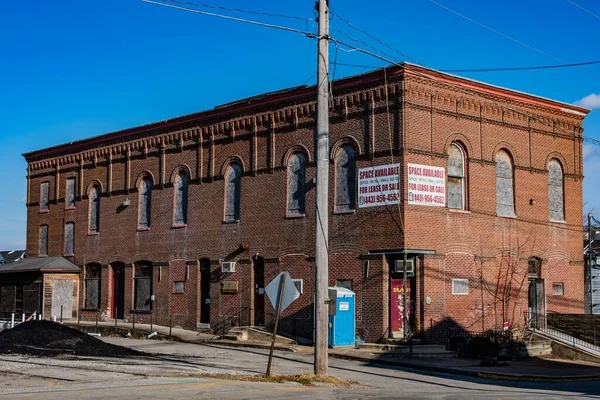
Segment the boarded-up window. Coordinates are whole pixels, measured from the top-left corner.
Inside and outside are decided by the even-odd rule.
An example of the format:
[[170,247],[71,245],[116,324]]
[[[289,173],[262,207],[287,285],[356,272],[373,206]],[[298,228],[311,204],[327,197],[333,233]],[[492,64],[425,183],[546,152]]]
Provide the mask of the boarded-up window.
[[548,175],[549,209],[549,219],[557,221],[564,221],[564,187],[563,170],[561,165],[555,158],[548,163]]
[[340,212],[351,211],[355,209],[355,196],[356,174],[356,151],[351,145],[345,144],[337,152],[335,158],[335,201],[335,211]]
[[151,211],[152,189],[152,180],[148,177],[144,177],[140,184],[139,191],[139,215],[138,228],[149,228],[151,223]]
[[47,256],[48,248],[48,225],[41,225],[39,231],[39,255],[42,256]]
[[513,175],[514,177],[512,159],[508,153],[504,151],[499,151],[496,155],[496,195],[497,215],[503,217],[515,217],[514,188]]
[[225,177],[226,191],[225,212],[224,221],[230,223],[235,222],[239,222],[240,216],[241,181],[241,174],[242,170],[240,165],[236,163],[232,163],[227,169]]
[[174,219],[173,221],[174,225],[183,225],[187,224],[188,200],[188,190],[189,176],[185,170],[180,170],[175,178],[174,188],[175,190]]
[[74,255],[74,224],[73,222],[69,222],[65,224],[64,242],[65,240],[65,248],[64,250],[65,256],[70,256]]
[[75,207],[76,182],[75,178],[68,178],[66,181],[66,194],[65,199],[66,207],[69,208]]
[[101,280],[101,266],[97,264],[88,264],[85,269],[85,308],[87,309],[96,310],[100,308]]
[[0,312],[16,312],[16,288],[13,284],[9,286],[0,286]]
[[49,182],[42,182],[40,188],[40,204],[39,202],[40,211],[44,211],[48,210],[49,206]]
[[136,264],[135,271],[135,310],[151,310],[152,281],[152,266],[148,264]]
[[288,164],[288,186],[287,190],[288,206],[288,215],[292,216],[303,215],[305,214],[305,169],[306,159],[303,153],[294,153],[289,157]]
[[466,185],[465,178],[465,161],[464,152],[461,146],[456,143],[452,143],[448,151],[448,208],[453,209],[466,209],[466,204],[465,189]]
[[93,233],[99,232],[100,216],[100,188],[98,185],[94,185],[90,191],[89,197],[89,231]]

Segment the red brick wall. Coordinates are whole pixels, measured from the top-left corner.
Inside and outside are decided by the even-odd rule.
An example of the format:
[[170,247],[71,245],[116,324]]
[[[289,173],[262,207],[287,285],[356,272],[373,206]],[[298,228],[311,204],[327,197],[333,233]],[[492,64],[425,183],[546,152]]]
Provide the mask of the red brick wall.
[[[357,316],[364,336],[373,341],[385,334],[389,324],[389,267],[386,259],[372,254],[406,248],[434,253],[418,259],[417,329],[426,328],[430,321],[450,316],[466,329],[492,328],[499,309],[486,293],[481,300],[481,259],[485,263],[484,279],[492,280],[498,267],[496,260],[506,253],[517,257],[521,266],[530,256],[542,257],[548,309],[583,313],[582,232],[582,165],[580,133],[582,117],[519,96],[509,98],[500,93],[475,95],[417,76],[389,76],[389,104],[381,80],[366,80],[334,93],[330,129],[331,151],[344,142],[353,144],[358,150],[358,168],[400,162],[403,166],[401,206],[362,208],[353,213],[334,215],[334,167],[330,164],[329,211],[330,286],[340,279],[352,279],[357,296]],[[193,328],[199,321],[199,258],[211,259],[211,321],[217,321],[253,309],[255,292],[253,262],[255,255],[265,259],[265,285],[284,269],[304,281],[304,293],[284,315],[311,318],[314,283],[314,236],[315,166],[313,133],[315,112],[312,94],[290,101],[183,125],[163,131],[149,131],[137,138],[46,159],[30,160],[27,256],[38,256],[38,225],[49,224],[49,255],[62,255],[64,222],[75,221],[75,261],[81,265],[95,261],[105,266],[116,260],[126,262],[126,305],[133,308],[133,272],[131,264],[143,259],[154,264],[155,319],[165,325],[171,313],[174,323]],[[447,167],[447,150],[453,140],[460,140],[467,152],[468,211],[407,205],[407,162]],[[309,162],[306,173],[306,217],[286,218],[286,154],[297,145],[306,149]],[[494,154],[502,147],[511,153],[515,166],[515,219],[496,217]],[[231,159],[239,160],[243,166],[240,224],[223,224],[224,185],[223,170]],[[565,223],[549,222],[546,162],[555,156],[562,162],[565,173]],[[181,166],[190,172],[188,223],[186,227],[173,227],[173,175]],[[137,231],[138,205],[137,180],[146,170],[153,178],[151,229]],[[95,179],[102,185],[100,233],[89,237],[87,189]],[[58,170],[61,188],[48,213],[38,213],[39,186],[42,181],[50,180],[50,199],[54,199],[54,177]],[[75,177],[84,194],[72,211],[64,208],[64,180],[68,177]],[[514,295],[511,323],[518,324],[527,304],[526,287]],[[452,296],[451,277],[469,279],[469,296]],[[105,267],[102,276],[102,308],[110,307],[111,275]],[[190,272],[185,294],[172,294],[173,281],[180,279],[188,265]],[[219,260],[238,260],[236,272],[226,276],[220,273]],[[234,294],[222,293],[222,281],[237,281],[240,289]],[[552,296],[552,282],[564,282],[565,296]],[[532,120],[510,111],[516,107],[536,118]],[[266,299],[265,312],[274,312]],[[121,205],[129,198],[130,206]]]

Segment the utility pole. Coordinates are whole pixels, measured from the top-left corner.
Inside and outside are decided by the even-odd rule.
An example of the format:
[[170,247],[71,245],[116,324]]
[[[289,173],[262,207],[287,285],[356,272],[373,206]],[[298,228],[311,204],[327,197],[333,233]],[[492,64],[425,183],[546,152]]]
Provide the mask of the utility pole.
[[593,307],[592,292],[593,294],[592,285],[592,227],[591,223],[592,223],[593,214],[590,212],[588,215],[588,258],[587,267],[588,277],[587,275],[588,281],[588,297],[590,312],[593,316]]
[[328,73],[329,19],[328,0],[318,0],[318,6],[319,15],[318,20],[318,52],[317,56],[318,62],[317,81],[317,127],[316,131],[317,161],[315,240],[315,289],[316,293],[315,306],[316,310],[315,333],[314,375],[327,375],[328,362],[328,227],[329,142],[329,80]]

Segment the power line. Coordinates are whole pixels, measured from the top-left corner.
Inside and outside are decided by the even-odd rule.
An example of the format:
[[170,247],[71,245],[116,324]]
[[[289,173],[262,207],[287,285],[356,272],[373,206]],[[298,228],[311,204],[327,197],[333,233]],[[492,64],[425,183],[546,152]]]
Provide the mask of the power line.
[[[496,105],[502,108],[516,113],[526,117],[531,120],[552,128],[556,130],[556,127],[529,114],[521,110],[507,106],[506,105],[488,98],[470,89],[464,87],[460,85],[447,82],[440,81],[440,84],[456,88],[466,93],[484,100],[485,101]],[[352,45],[333,38],[331,40],[351,49],[371,56],[399,67],[403,68],[403,65],[397,63],[391,60],[385,58],[379,55],[364,49],[358,48]],[[582,136],[582,139],[598,146],[600,146],[600,141],[598,140]],[[426,79],[432,79],[431,77],[425,74],[414,71],[410,72]],[[573,132],[567,132],[559,129],[560,132],[567,135],[572,135]],[[349,51],[347,50],[341,49],[344,51]]]
[[249,24],[271,28],[281,30],[298,33],[304,36],[311,38],[317,38],[318,35],[310,32],[302,31],[301,30],[284,26],[260,22],[246,19],[229,16],[221,14],[213,13],[170,4],[166,4],[158,1],[150,0],[139,0],[146,3],[147,3],[180,10],[225,19]]
[[212,5],[208,4],[191,2],[190,1],[170,0],[163,0],[161,1],[185,5],[193,6],[212,9],[217,9],[225,11],[231,11],[235,12],[251,14],[256,15],[262,15],[272,17],[291,19],[305,21],[314,21],[314,19],[310,18],[296,16],[283,14],[260,11],[243,9]]
[[564,0],[570,3],[576,7],[593,16],[598,19],[600,19],[600,16],[583,7],[571,0]]
[[348,25],[351,28],[365,35],[374,40],[380,44],[397,53],[403,57],[408,59],[412,61],[417,64],[422,64],[408,55],[402,53],[385,42],[379,39],[365,30],[358,27],[346,19],[342,17],[338,14],[334,12],[334,18],[337,18]]
[[[337,32],[345,36],[350,40],[354,42],[358,43],[382,54],[386,56],[397,61],[399,60],[394,56],[387,53],[361,40],[353,38],[348,34],[340,30],[336,29],[332,29],[332,32]],[[405,58],[410,58],[405,55],[401,53],[398,54],[400,54]]]
[[[538,66],[522,67],[499,67],[483,68],[461,69],[437,69],[437,71],[454,73],[463,72],[494,72],[517,71],[539,70],[548,69],[553,69],[573,67],[600,64],[600,59],[595,61],[591,61],[585,62]],[[376,66],[355,64],[338,63],[336,65],[360,68],[370,68],[372,69],[381,68]]]
[[488,26],[469,17],[438,2],[434,0],[427,0],[430,2],[438,6],[475,24],[490,31],[499,35],[520,45],[538,53],[566,64],[567,62],[557,57],[545,52],[530,45],[512,37],[497,30]]

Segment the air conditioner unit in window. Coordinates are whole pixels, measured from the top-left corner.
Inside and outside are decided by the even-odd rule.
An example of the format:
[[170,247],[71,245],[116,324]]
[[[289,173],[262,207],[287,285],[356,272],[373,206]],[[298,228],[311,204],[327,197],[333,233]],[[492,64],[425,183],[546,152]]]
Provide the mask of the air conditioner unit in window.
[[[406,271],[408,275],[414,275],[414,260],[407,260],[406,263]],[[403,267],[403,260],[396,260],[394,266],[395,272],[398,273],[402,273],[404,272]]]
[[236,264],[235,262],[222,262],[221,267],[221,272],[224,273],[234,273]]

